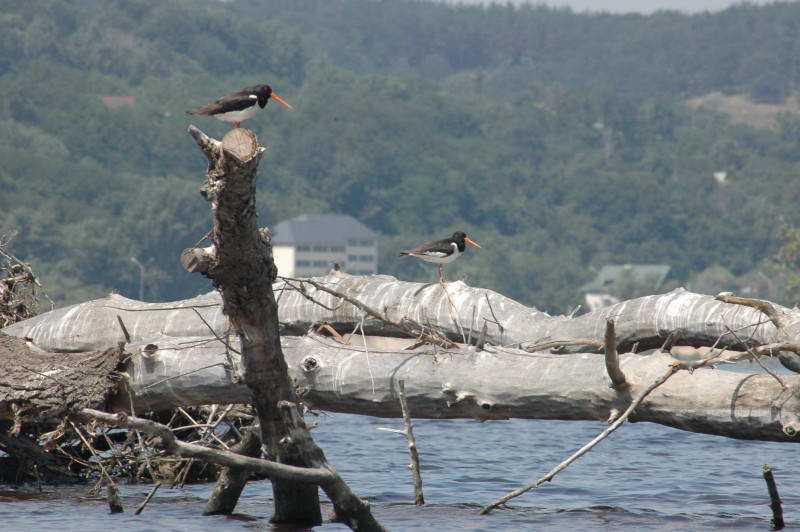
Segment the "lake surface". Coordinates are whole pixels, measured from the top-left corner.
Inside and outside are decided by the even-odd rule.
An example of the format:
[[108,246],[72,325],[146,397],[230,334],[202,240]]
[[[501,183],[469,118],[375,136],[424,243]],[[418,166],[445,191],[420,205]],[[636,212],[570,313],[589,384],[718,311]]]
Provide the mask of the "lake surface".
[[[765,462],[773,467],[782,499],[787,529],[800,529],[800,477],[796,468],[798,444],[742,441],[690,433],[646,423],[626,424],[552,481],[511,501],[511,508],[498,510],[487,516],[476,515],[481,506],[540,477],[605,428],[604,422],[522,420],[477,422],[466,420],[418,420],[415,431],[422,464],[426,506],[415,508],[406,442],[402,436],[376,430],[379,426],[401,428],[400,421],[331,413],[315,419],[320,425],[312,431],[329,459],[357,494],[371,501],[373,512],[386,527],[396,531],[477,531],[557,529],[564,532],[597,529],[662,530],[770,530],[771,510],[761,468]],[[110,516],[105,499],[88,497],[89,486],[67,487],[45,486],[41,494],[33,487],[0,486],[0,531],[78,530],[181,531],[293,530],[269,525],[271,488],[268,482],[249,483],[233,517],[202,517],[200,513],[213,487],[212,483],[172,489],[164,484],[140,516],[131,515],[150,489],[149,485],[121,486],[125,513]],[[327,523],[314,530],[348,530],[344,525]],[[322,511],[329,515],[329,503]]]

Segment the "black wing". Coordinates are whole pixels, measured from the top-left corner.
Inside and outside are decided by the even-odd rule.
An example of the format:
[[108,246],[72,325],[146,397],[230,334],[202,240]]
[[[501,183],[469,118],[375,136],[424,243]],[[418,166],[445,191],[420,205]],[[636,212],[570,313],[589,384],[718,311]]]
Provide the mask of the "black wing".
[[443,239],[428,243],[418,247],[402,251],[400,255],[426,255],[446,257],[452,254],[454,250],[452,239]]
[[187,112],[187,114],[196,115],[211,115],[235,111],[241,111],[247,109],[252,106],[257,104],[257,96],[245,91],[238,91],[218,99],[214,102],[197,108]]

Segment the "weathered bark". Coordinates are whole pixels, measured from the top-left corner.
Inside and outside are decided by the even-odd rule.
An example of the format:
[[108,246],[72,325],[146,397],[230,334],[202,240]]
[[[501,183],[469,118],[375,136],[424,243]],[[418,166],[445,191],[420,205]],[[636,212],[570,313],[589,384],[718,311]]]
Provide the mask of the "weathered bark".
[[[241,342],[242,371],[245,383],[252,393],[252,401],[258,414],[262,437],[269,456],[281,463],[299,466],[311,466],[303,457],[289,456],[278,443],[288,435],[277,408],[278,401],[295,399],[281,349],[276,302],[271,289],[277,273],[267,235],[258,230],[255,203],[255,193],[258,163],[266,149],[255,147],[251,157],[241,160],[223,144],[210,138],[192,126],[189,130],[208,160],[209,166],[201,193],[212,205],[214,224],[212,233],[213,259],[202,274],[211,279],[222,295],[224,313],[229,319]],[[322,523],[317,486],[272,478],[275,505],[271,522],[317,525]]]
[[[209,162],[206,181],[201,190],[204,197],[211,202],[214,215],[212,260],[204,267],[204,275],[211,279],[222,295],[223,309],[239,339],[244,382],[252,393],[252,401],[257,411],[264,445],[269,456],[284,464],[332,469],[328,464],[321,449],[315,445],[299,415],[297,423],[288,424],[278,407],[279,403],[296,405],[297,399],[289,379],[288,370],[282,351],[278,323],[278,310],[272,287],[277,273],[267,232],[258,230],[255,201],[258,162],[266,149],[257,146],[254,135],[252,156],[242,160],[223,143],[211,139],[191,125],[189,132],[197,142]],[[274,498],[273,522],[314,525],[322,523],[317,486],[275,478],[272,479]],[[354,495],[337,474],[334,480],[322,486],[333,502],[336,518],[359,530],[383,530],[372,517],[367,503]]]
[[0,419],[15,419],[12,434],[17,433],[23,422],[62,417],[75,409],[104,406],[107,398],[115,392],[118,379],[113,374],[121,360],[121,351],[117,348],[89,353],[62,354],[45,352],[18,338],[11,337],[0,332]]
[[[483,327],[487,326],[486,341],[490,344],[528,347],[536,344],[580,339],[595,340],[598,353],[602,350],[606,320],[613,317],[616,327],[618,349],[625,352],[637,343],[639,351],[659,347],[673,330],[679,331],[681,344],[711,346],[722,334],[721,346],[739,344],[726,330],[727,325],[753,346],[779,342],[800,343],[800,310],[772,305],[781,318],[786,336],[778,335],[775,325],[757,309],[717,300],[713,297],[677,289],[668,293],[637,298],[577,317],[551,316],[486,289],[470,287],[461,282],[447,283],[449,301],[440,284],[429,285],[405,282],[383,275],[360,277],[334,271],[314,280],[353,297],[397,322],[408,318],[441,331],[450,339],[463,342],[462,333],[475,344]],[[219,294],[211,293],[195,298],[173,303],[142,303],[117,295],[50,312],[5,328],[7,334],[31,338],[39,347],[54,351],[89,351],[114,345],[123,338],[115,317],[121,316],[135,342],[147,341],[162,334],[178,337],[209,335],[208,326],[197,317],[194,307],[220,336],[227,330],[227,318],[221,313]],[[273,286],[283,333],[302,334],[319,323],[330,323],[341,333],[350,332],[363,321],[365,334],[396,336],[405,334],[349,304],[306,283],[304,294],[279,281]],[[570,352],[587,351],[587,346],[571,346]],[[312,299],[323,303],[329,310],[315,303]]]

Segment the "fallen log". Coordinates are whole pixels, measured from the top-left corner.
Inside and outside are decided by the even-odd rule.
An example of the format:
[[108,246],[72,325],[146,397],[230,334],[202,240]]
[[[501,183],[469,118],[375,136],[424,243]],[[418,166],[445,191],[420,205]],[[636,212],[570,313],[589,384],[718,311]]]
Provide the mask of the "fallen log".
[[[291,377],[308,406],[330,411],[385,417],[399,417],[397,381],[405,380],[407,400],[416,418],[533,419],[592,420],[607,419],[610,412],[627,407],[626,398],[611,387],[603,356],[589,353],[565,356],[486,346],[483,351],[463,345],[447,350],[431,346],[403,349],[415,343],[409,339],[351,336],[347,345],[330,337],[312,335],[282,338],[282,344]],[[781,384],[769,375],[701,369],[691,374],[683,371],[657,390],[631,415],[631,421],[649,421],[689,431],[721,435],[735,438],[780,441],[798,441],[800,403],[795,392],[800,386],[800,376],[781,376],[783,383],[794,393],[785,398]],[[174,338],[164,337],[145,344],[127,346],[132,355],[125,365],[124,387],[107,403],[112,411],[130,411],[132,398],[136,412],[212,403],[243,403],[251,400],[250,392],[238,376],[239,356],[229,348],[238,349],[238,342],[232,339],[228,347],[214,337],[191,338],[176,342]],[[664,352],[619,355],[619,363],[633,395],[656,379],[674,359]],[[58,390],[59,370],[37,383],[40,387]],[[0,419],[13,419],[14,412],[7,408],[0,409]],[[733,351],[726,359],[740,359],[744,354]]]
[[[577,317],[551,316],[486,289],[471,287],[459,281],[446,284],[447,295],[440,284],[427,285],[400,281],[388,276],[352,276],[336,270],[313,281],[346,294],[383,313],[391,320],[417,323],[442,333],[454,341],[476,344],[485,325],[487,343],[538,350],[543,343],[554,345],[575,343],[575,339],[583,339],[590,346],[572,345],[568,350],[575,352],[602,351],[606,322],[610,317],[615,321],[618,347],[623,352],[637,345],[640,351],[660,347],[671,332],[678,331],[682,345],[710,346],[721,337],[720,346],[738,345],[738,340],[727,332],[726,327],[736,330],[752,347],[779,342],[800,343],[800,310],[771,305],[781,317],[785,334],[780,334],[771,319],[756,308],[718,300],[714,297],[677,289],[665,294],[647,296],[623,302]],[[10,335],[29,338],[44,349],[52,351],[85,351],[106,348],[125,338],[116,320],[118,315],[131,333],[131,341],[140,342],[163,335],[176,337],[207,336],[211,327],[216,335],[225,335],[228,330],[227,318],[222,314],[219,294],[213,292],[191,299],[169,303],[144,303],[113,294],[104,298],[52,311],[7,327],[3,331]],[[322,323],[331,324],[339,333],[348,333],[361,325],[365,334],[383,336],[407,336],[404,332],[327,293],[304,283],[302,291],[295,288],[297,284],[281,281],[273,285],[283,334],[299,335]]]
[[[397,382],[405,380],[407,400],[416,418],[432,418],[605,420],[612,411],[626,409],[629,397],[614,390],[601,355],[587,353],[563,356],[487,346],[483,351],[463,345],[456,349],[425,347],[402,350],[403,339],[353,336],[348,345],[326,336],[283,337],[283,350],[292,378],[308,406],[329,411],[384,417],[400,417]],[[743,439],[793,441],[800,428],[800,399],[794,394],[784,395],[782,386],[772,376],[761,373],[743,373],[705,368],[677,374],[652,394],[631,416],[630,421],[648,421],[686,430]],[[247,390],[229,368],[225,347],[217,339],[192,339],[193,347],[159,344],[154,363],[136,355],[129,361],[127,370],[137,410],[174,408],[179,405],[247,401]],[[666,353],[655,351],[648,354],[619,354],[619,364],[634,396],[664,373],[674,359]],[[792,391],[800,388],[800,376],[782,376],[782,380]],[[124,411],[127,403],[121,399],[114,407]]]
[[16,436],[25,422],[59,418],[73,411],[84,407],[103,408],[110,396],[116,392],[118,379],[114,373],[122,360],[123,352],[118,348],[86,353],[48,353],[18,338],[5,335],[0,332],[0,419],[13,420],[14,424],[10,431],[11,436]]

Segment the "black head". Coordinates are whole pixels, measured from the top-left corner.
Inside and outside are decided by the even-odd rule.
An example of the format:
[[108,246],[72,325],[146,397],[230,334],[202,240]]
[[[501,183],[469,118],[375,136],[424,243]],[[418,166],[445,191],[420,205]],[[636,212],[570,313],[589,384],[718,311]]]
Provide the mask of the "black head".
[[270,98],[290,109],[294,108],[274,92],[269,85],[261,85],[245,89],[251,94],[255,94],[258,99],[258,104],[261,108],[265,107]]
[[478,244],[468,237],[467,237],[465,233],[461,231],[458,231],[453,234],[452,239],[457,245],[459,251],[463,252],[465,248],[465,242],[477,248],[481,248]]
[[257,96],[257,100],[259,107],[264,108],[272,94],[272,90],[270,86],[266,85],[259,85],[261,86],[256,86],[245,89],[245,92],[252,94]]

